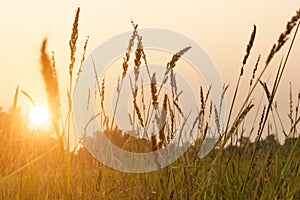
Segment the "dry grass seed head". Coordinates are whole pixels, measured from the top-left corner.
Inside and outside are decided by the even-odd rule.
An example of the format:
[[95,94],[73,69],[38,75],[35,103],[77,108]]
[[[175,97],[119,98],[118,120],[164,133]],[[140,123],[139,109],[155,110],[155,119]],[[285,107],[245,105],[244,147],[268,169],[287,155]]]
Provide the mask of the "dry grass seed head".
[[105,92],[105,76],[102,80],[100,93],[101,107],[104,113],[104,106]]
[[153,104],[156,109],[158,104],[157,99],[158,101],[157,92],[156,75],[154,72],[151,79],[151,88],[152,104]]
[[134,110],[137,115],[139,120],[142,127],[144,127],[144,124],[142,116],[139,108],[137,104],[137,97],[138,91],[137,87],[134,87],[132,81],[131,76],[129,76],[130,84],[132,92],[133,100]]
[[167,109],[168,98],[167,94],[165,94],[163,102],[163,106],[161,110],[161,123],[160,127],[164,126],[166,123],[167,114],[168,108]]
[[82,57],[79,69],[78,70],[77,74],[78,78],[79,76],[82,71],[83,62],[85,61],[85,57],[87,48],[87,45],[89,40],[89,36],[87,36],[84,46],[83,51]]
[[173,56],[170,62],[168,64],[167,62],[167,67],[168,69],[173,68],[175,67],[176,63],[182,55],[188,51],[190,48],[191,50],[191,47],[187,47],[181,50],[177,53],[174,55]]
[[263,110],[259,124],[258,132],[257,133],[257,137],[258,137],[263,124],[264,116],[265,116],[266,106],[264,106]]
[[278,52],[288,39],[288,37],[292,30],[296,25],[298,20],[299,20],[300,16],[300,8],[287,24],[286,26],[286,30],[282,33],[281,34],[278,39],[277,44],[274,44],[268,56],[266,61],[266,65],[268,65],[276,53]]
[[254,78],[255,78],[256,72],[258,68],[258,65],[260,61],[261,55],[259,55],[254,68],[253,70],[252,77],[250,81],[250,88],[252,86]]
[[162,127],[161,127],[159,131],[159,135],[158,148],[160,149],[164,146],[166,142],[165,137],[166,139],[165,134],[165,130],[164,132],[165,126],[164,126]]
[[123,69],[122,78],[124,78],[128,70],[128,62],[130,58],[130,54],[133,46],[134,46],[134,42],[135,38],[139,35],[138,34],[137,30],[138,24],[134,24],[134,23],[132,20],[131,22],[134,29],[132,33],[131,37],[129,41],[128,46],[126,50],[125,56],[123,58],[123,63],[122,65]]
[[217,133],[220,134],[220,123],[219,114],[216,106],[214,106],[215,121],[215,123],[217,127]]
[[203,89],[201,85],[200,88],[200,97],[201,107],[201,111],[205,109],[205,105],[204,100]]
[[212,113],[212,101],[210,101],[209,114],[209,119],[211,119]]
[[[139,108],[136,101],[136,99],[135,97],[133,101],[134,105],[134,109],[138,117],[140,123],[143,128],[144,126],[144,124],[142,116]],[[137,93],[136,91],[135,93]]]
[[141,99],[144,113],[145,115],[146,106],[145,102],[144,89],[143,79],[141,79]]
[[75,17],[73,24],[72,32],[70,42],[69,40],[70,54],[70,58],[69,73],[70,77],[72,76],[75,60],[76,44],[78,37],[78,25],[80,9],[78,6]]
[[225,86],[225,83],[223,86],[223,90],[221,96],[219,108],[219,112],[221,115],[222,110],[222,106],[224,101],[226,92],[229,87],[229,85]]
[[[255,38],[256,34],[256,26],[255,24],[249,41],[249,42],[246,49],[246,53],[243,60],[242,64],[245,65],[249,56],[254,43]],[[242,70],[241,74],[243,72]]]
[[134,61],[135,65],[134,69],[135,79],[135,88],[136,86],[137,88],[136,83],[138,80],[140,68],[141,62],[142,52],[143,48],[142,43],[142,38],[141,36],[137,36],[138,42],[137,47],[135,53],[135,57]]

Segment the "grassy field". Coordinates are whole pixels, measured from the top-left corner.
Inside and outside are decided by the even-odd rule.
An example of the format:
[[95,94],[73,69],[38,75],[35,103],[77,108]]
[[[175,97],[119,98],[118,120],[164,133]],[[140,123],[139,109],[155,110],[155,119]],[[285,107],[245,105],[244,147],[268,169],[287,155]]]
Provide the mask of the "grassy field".
[[[73,133],[73,115],[72,100],[88,44],[88,37],[85,44],[82,58],[76,59],[80,66],[78,73],[74,73],[80,10],[78,7],[75,17],[70,42],[70,56],[68,93],[66,97],[69,103],[66,116],[62,116],[60,103],[59,88],[56,71],[54,53],[51,57],[47,52],[47,38],[42,42],[40,52],[41,75],[44,81],[51,115],[51,131],[31,127],[28,116],[23,114],[18,104],[19,96],[24,95],[33,101],[29,94],[17,87],[12,105],[8,110],[0,109],[0,199],[300,199],[300,141],[298,133],[300,93],[294,94],[290,88],[289,124],[281,124],[281,116],[277,109],[275,94],[279,86],[297,35],[299,26],[300,10],[292,17],[274,45],[265,61],[259,55],[249,84],[249,91],[241,104],[237,105],[241,80],[244,76],[244,70],[253,45],[255,44],[256,26],[254,26],[237,79],[237,84],[233,87],[224,86],[222,101],[228,89],[234,91],[233,96],[229,97],[230,105],[224,125],[219,123],[220,109],[213,107],[209,95],[209,88],[206,93],[201,89],[199,115],[195,123],[199,133],[199,138],[180,158],[170,165],[159,170],[147,173],[126,173],[107,167],[92,157],[85,148],[71,148],[70,138]],[[122,89],[123,81],[133,60],[134,76],[130,82],[132,91],[133,107],[132,118],[141,130],[150,124],[149,120],[150,106],[157,107],[161,105],[164,109],[154,108],[159,113],[156,124],[160,129],[159,133],[148,140],[137,139],[120,132],[114,123],[115,112],[112,117],[107,116],[104,108],[106,79],[97,80],[99,89],[95,97],[99,98],[101,111],[99,115],[107,137],[119,147],[132,152],[148,152],[163,149],[171,142],[179,127],[178,119],[182,114],[180,103],[180,92],[177,93],[175,74],[176,63],[190,48],[184,48],[172,57],[166,65],[165,79],[162,84],[171,84],[172,92],[163,94],[154,74],[147,74],[151,81],[149,98],[144,97],[138,88],[139,70],[142,62],[147,67],[146,53],[143,49],[142,40],[138,33],[137,25],[132,22],[133,31],[120,71],[118,91]],[[199,151],[208,132],[210,119],[220,128],[220,137],[212,150],[203,158],[199,159]],[[273,59],[284,45],[289,45],[288,51],[278,66],[273,84],[264,82],[263,76]],[[257,105],[252,102],[253,94],[257,90],[262,91],[266,100]],[[256,122],[251,126],[253,119],[248,116],[250,112],[256,112]],[[278,142],[278,134],[286,136],[284,142]],[[87,137],[78,142],[83,144],[92,137]],[[164,125],[160,124],[161,121],[168,122]],[[296,96],[297,102],[292,101]],[[137,41],[136,50],[134,45]]]

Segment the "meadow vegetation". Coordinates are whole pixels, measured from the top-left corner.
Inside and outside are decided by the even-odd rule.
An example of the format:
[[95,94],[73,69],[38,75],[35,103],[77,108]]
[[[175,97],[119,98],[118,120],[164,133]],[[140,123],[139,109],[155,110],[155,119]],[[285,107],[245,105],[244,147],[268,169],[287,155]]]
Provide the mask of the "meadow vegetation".
[[[95,142],[98,133],[80,139],[75,148],[71,150],[70,139],[73,132],[73,95],[79,79],[88,45],[88,36],[85,43],[82,56],[79,60],[75,59],[78,34],[80,8],[76,12],[69,44],[70,50],[69,81],[67,99],[69,109],[65,112],[61,111],[61,99],[57,77],[54,52],[50,57],[47,50],[47,38],[41,42],[40,56],[41,74],[43,78],[49,107],[51,114],[51,130],[47,131],[30,126],[28,116],[22,112],[18,104],[19,96],[23,95],[32,100],[29,94],[17,87],[12,105],[8,110],[0,109],[0,199],[300,199],[300,138],[298,134],[300,92],[294,95],[291,88],[289,95],[289,124],[283,124],[276,103],[276,93],[289,59],[299,27],[300,9],[290,20],[274,45],[265,61],[259,55],[253,68],[253,72],[246,97],[239,97],[240,84],[255,41],[257,28],[255,24],[238,74],[236,87],[224,86],[221,102],[229,89],[234,90],[225,124],[220,124],[221,109],[211,103],[209,90],[200,89],[199,115],[196,119],[193,127],[198,129],[199,136],[196,141],[180,158],[170,165],[159,170],[147,173],[126,173],[107,167],[96,160],[83,146]],[[127,151],[142,153],[160,150],[170,144],[175,134],[180,134],[179,119],[183,114],[180,104],[180,95],[184,95],[184,91],[177,91],[175,71],[177,62],[192,47],[185,47],[171,57],[166,67],[162,84],[157,84],[156,74],[151,72],[143,46],[142,39],[138,32],[138,25],[132,22],[133,31],[121,65],[117,88],[119,96],[130,66],[134,71],[134,77],[130,77],[130,84],[132,95],[133,112],[131,114],[132,126],[132,133],[148,134],[146,127],[151,123],[150,115],[154,114],[159,132],[148,139],[134,137],[119,130],[114,121],[116,108],[112,116],[108,116],[105,109],[105,77],[101,80],[94,65],[98,93],[94,97],[100,99],[100,113],[92,117],[87,123],[98,118],[105,129],[104,133],[114,144]],[[199,158],[199,151],[203,146],[203,141],[208,138],[210,120],[214,121],[220,135],[213,149],[203,158]],[[273,84],[264,82],[264,75],[272,60],[284,45],[289,45],[288,51],[277,67]],[[151,81],[149,99],[145,94],[143,82],[140,76],[140,68],[142,64],[147,70],[147,77]],[[256,105],[252,100],[254,91],[263,91],[266,100]],[[251,126],[247,125],[254,120],[248,116],[250,112],[256,112],[257,121]],[[164,84],[170,84],[171,90],[168,94],[163,89]],[[284,135],[284,142],[278,142],[278,135]],[[244,99],[241,105],[236,104],[237,98]],[[129,65],[132,58],[134,67]],[[115,109],[119,103],[117,98]],[[293,102],[295,96],[297,101]],[[78,72],[74,73],[75,68]]]

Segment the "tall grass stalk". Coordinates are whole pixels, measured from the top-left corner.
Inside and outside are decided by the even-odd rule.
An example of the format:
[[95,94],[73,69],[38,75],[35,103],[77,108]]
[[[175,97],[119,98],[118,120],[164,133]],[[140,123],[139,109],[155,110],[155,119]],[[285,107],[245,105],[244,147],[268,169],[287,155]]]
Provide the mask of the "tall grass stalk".
[[118,87],[119,88],[118,91],[117,97],[114,108],[113,115],[111,121],[110,129],[112,130],[113,128],[115,115],[116,115],[117,108],[119,101],[120,96],[123,83],[123,81],[127,73],[129,67],[128,63],[130,58],[130,54],[134,45],[134,41],[138,34],[137,30],[138,24],[135,24],[132,20],[131,22],[134,29],[133,31],[127,47],[126,52],[123,58],[122,69],[123,67],[122,77],[120,83]]
[[66,199],[70,199],[71,197],[71,190],[70,192],[71,184],[71,175],[70,169],[71,171],[70,162],[70,133],[72,106],[73,85],[73,72],[75,61],[76,45],[78,37],[78,25],[80,9],[79,6],[76,11],[75,19],[74,19],[72,32],[70,42],[69,40],[70,54],[69,77],[69,88],[67,93],[68,101],[68,105],[67,122],[66,120],[67,127],[66,156]]
[[[247,62],[247,60],[249,56],[254,43],[255,38],[256,34],[256,24],[255,26],[254,24],[252,33],[246,49],[246,53],[244,57],[242,62],[242,66],[240,69],[240,74],[237,81],[234,93],[233,98],[231,102],[229,113],[227,121],[225,130],[224,135],[225,140],[224,141],[224,145],[226,142],[227,134],[231,117],[237,95],[239,86],[240,85],[241,77],[243,76],[244,72],[244,68]],[[221,153],[221,158],[219,166],[219,170],[217,190],[217,197],[218,199],[218,194],[219,182],[221,178],[222,174],[221,173],[221,167],[223,159],[223,153]],[[217,114],[216,109],[215,107],[216,119],[218,119],[218,112]],[[217,122],[218,131],[220,134],[220,125],[219,127]],[[222,151],[222,150],[223,149],[219,150]],[[220,138],[222,138],[221,136]]]
[[[300,23],[300,21],[299,21],[295,32],[290,46],[285,60],[282,68],[280,72],[279,73],[279,77],[277,83],[276,82],[274,83],[273,92],[272,91],[274,97],[275,95],[275,94],[279,86],[279,83],[281,79],[285,68],[287,64],[288,59],[292,49],[293,45],[299,29]],[[299,143],[299,136],[297,140],[298,141],[294,144],[293,148],[290,153],[288,157],[282,170],[278,181],[275,188],[274,193],[275,194],[278,192],[279,186],[281,180],[284,176],[285,173],[291,162],[291,159],[294,154],[296,148],[298,143]],[[269,106],[272,102],[273,98],[270,101],[270,102]],[[300,17],[300,9],[299,11],[299,19]],[[269,107],[270,110],[270,106]]]
[[225,134],[226,134],[228,130],[231,117],[232,112],[235,102],[237,96],[238,90],[240,83],[242,75],[243,77],[244,72],[244,68],[246,64],[247,60],[249,56],[254,43],[255,38],[256,34],[256,27],[255,24],[249,41],[249,42],[247,46],[246,53],[243,60],[241,69],[235,89],[232,101],[231,102],[229,113],[227,121],[225,130]]
[[[268,106],[261,129],[258,134],[258,140],[256,141],[259,141],[261,137],[266,123],[268,119],[268,116],[272,106],[273,101],[281,79],[282,77],[283,72],[286,66],[296,37],[298,32],[300,22],[298,24],[291,43],[289,47],[287,55],[283,64],[279,65],[276,77],[271,94],[270,95]],[[273,47],[268,58],[266,62],[267,67],[270,62],[270,61],[276,52],[280,50],[280,49],[284,44],[286,42],[281,42],[281,40],[287,41],[287,36],[291,31],[296,24],[293,26],[290,25],[291,22],[296,23],[300,17],[300,9],[297,13],[288,24],[287,27],[287,31],[280,35],[277,46],[276,47],[274,52],[274,45]],[[241,195],[242,195],[246,186],[249,176],[252,165],[258,148],[258,143],[257,143],[253,154],[251,160],[247,175],[241,189]],[[258,80],[259,81],[261,77],[261,75]],[[295,16],[297,17],[295,20]],[[294,21],[297,20],[296,22]]]

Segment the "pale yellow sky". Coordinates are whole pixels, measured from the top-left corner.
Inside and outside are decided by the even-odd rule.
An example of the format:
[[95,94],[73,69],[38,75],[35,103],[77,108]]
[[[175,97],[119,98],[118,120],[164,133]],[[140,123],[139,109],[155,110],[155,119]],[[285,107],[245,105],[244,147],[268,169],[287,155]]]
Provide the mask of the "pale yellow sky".
[[[74,15],[77,5],[81,7],[79,26],[79,42],[77,59],[81,58],[82,49],[86,36],[90,35],[90,41],[88,46],[87,55],[96,47],[107,39],[117,34],[131,30],[130,20],[133,19],[142,28],[163,28],[173,30],[189,37],[201,45],[212,59],[219,70],[224,82],[231,85],[230,95],[235,84],[248,41],[254,24],[257,24],[257,37],[250,58],[246,67],[245,86],[249,82],[249,78],[252,73],[253,66],[258,55],[261,54],[264,61],[272,46],[277,40],[279,35],[285,28],[286,23],[300,6],[300,2],[295,0],[284,1],[274,0],[256,0],[248,1],[244,0],[236,1],[232,0],[214,1],[193,0],[179,1],[174,0],[150,1],[133,0],[129,1],[114,0],[108,1],[91,0],[79,1],[61,1],[57,0],[47,1],[37,1],[29,0],[25,1],[2,1],[0,9],[0,58],[0,106],[7,108],[12,102],[15,89],[17,85],[28,93],[40,104],[46,104],[43,82],[39,72],[39,49],[43,38],[47,36],[49,40],[48,51],[55,51],[61,91],[65,97],[66,93],[69,57],[69,49],[68,42],[70,37]],[[298,36],[278,94],[281,101],[284,115],[288,112],[288,91],[284,88],[289,86],[288,82],[292,80],[295,98],[300,88],[299,71],[300,36]],[[274,70],[279,60],[286,52],[286,47],[273,60],[268,74],[275,74]],[[20,98],[22,105],[28,105],[28,100]]]

